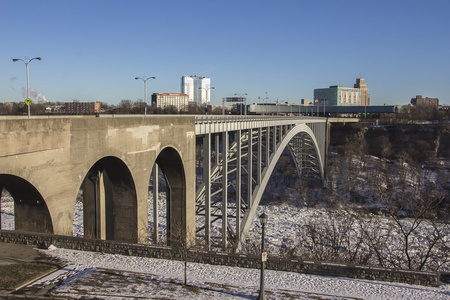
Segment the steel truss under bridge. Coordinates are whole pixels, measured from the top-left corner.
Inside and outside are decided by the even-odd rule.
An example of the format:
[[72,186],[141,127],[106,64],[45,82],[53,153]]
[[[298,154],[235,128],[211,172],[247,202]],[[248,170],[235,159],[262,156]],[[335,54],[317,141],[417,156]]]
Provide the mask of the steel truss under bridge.
[[324,184],[324,162],[326,146],[327,122],[325,118],[283,117],[245,117],[239,116],[227,117],[203,116],[196,118],[197,151],[202,158],[197,164],[197,176],[196,209],[196,231],[198,237],[202,236],[208,249],[219,246],[225,250],[231,245],[234,251],[240,251],[255,215],[263,193],[270,177],[284,149],[288,147],[293,158],[300,178],[312,180],[319,180]]

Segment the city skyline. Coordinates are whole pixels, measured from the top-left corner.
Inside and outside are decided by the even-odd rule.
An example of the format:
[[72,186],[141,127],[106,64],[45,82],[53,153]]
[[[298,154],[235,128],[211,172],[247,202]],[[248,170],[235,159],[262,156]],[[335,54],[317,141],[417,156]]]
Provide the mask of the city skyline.
[[143,99],[142,82],[136,81],[135,77],[156,76],[147,86],[147,99],[154,93],[177,93],[180,89],[180,76],[196,73],[212,79],[215,90],[211,92],[211,104],[220,105],[223,97],[230,97],[237,93],[247,93],[249,102],[256,102],[267,94],[269,102],[284,101],[299,103],[301,99],[313,99],[314,89],[338,85],[352,87],[356,78],[364,77],[371,97],[370,105],[407,104],[417,95],[439,99],[440,104],[450,104],[450,88],[447,82],[450,77],[450,41],[446,38],[450,23],[446,15],[450,8],[449,1],[364,1],[238,1],[214,2],[201,0],[196,2],[176,1],[46,1],[38,4],[34,1],[1,1],[0,20],[2,46],[0,50],[0,101],[21,102],[26,94],[26,71],[23,62],[13,62],[12,59],[42,57],[42,61],[32,61],[29,66],[30,76],[30,88],[36,98],[66,102],[76,99],[83,102],[96,101],[117,104],[123,99],[135,101]]

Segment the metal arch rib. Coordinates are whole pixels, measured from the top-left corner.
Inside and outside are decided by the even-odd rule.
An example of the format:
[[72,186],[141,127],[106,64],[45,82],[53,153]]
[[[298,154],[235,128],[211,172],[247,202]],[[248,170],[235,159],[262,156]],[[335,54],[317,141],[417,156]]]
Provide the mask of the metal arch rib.
[[257,207],[258,207],[263,193],[273,171],[282,153],[291,140],[299,133],[307,133],[313,142],[317,160],[318,160],[322,182],[324,181],[323,160],[319,146],[312,129],[304,124],[299,124],[294,127],[286,134],[274,153],[270,157],[270,162],[263,172],[262,177],[261,184],[256,186],[252,196],[252,201],[253,205],[246,212],[243,218],[242,223],[240,237],[235,246],[235,253],[240,251],[248,233],[251,224],[255,216]]

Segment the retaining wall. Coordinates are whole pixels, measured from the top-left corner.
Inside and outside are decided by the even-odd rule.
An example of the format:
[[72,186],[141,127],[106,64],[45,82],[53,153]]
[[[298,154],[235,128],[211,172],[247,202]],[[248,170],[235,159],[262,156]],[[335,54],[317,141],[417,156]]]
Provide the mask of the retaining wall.
[[[60,248],[135,256],[165,259],[180,260],[206,264],[232,266],[257,269],[261,267],[261,256],[207,251],[192,249],[185,251],[169,247],[139,244],[132,244],[109,241],[44,234],[4,230],[0,230],[0,242],[5,242],[40,246],[47,247],[53,245]],[[311,261],[306,261],[269,257],[266,263],[266,269],[326,276],[354,278],[431,286],[438,286],[442,283],[440,278],[449,278],[449,273],[404,270],[369,266],[359,266],[347,264],[330,263]]]

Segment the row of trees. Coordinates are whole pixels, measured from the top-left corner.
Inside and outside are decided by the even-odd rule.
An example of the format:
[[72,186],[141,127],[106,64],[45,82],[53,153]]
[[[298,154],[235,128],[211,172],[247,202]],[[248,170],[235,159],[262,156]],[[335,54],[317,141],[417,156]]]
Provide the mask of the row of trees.
[[414,105],[406,106],[395,114],[381,115],[379,122],[379,124],[397,124],[420,123],[426,121],[448,122],[450,119],[450,110],[446,109],[439,109],[435,106],[421,105]]
[[[235,108],[230,111],[229,109],[222,110],[222,107],[216,107],[212,108],[211,106],[203,105],[199,106],[190,104],[187,110],[180,110],[174,106],[169,106],[163,109],[148,104],[147,109],[148,114],[221,114],[223,113],[228,114],[238,114]],[[144,101],[140,100],[134,102],[130,100],[121,100],[118,105],[112,105],[105,103],[101,103],[101,112],[108,114],[143,114],[146,106]],[[31,114],[36,115],[44,114],[48,113],[63,114],[64,112],[65,103],[59,102],[47,102],[45,103],[32,103],[30,107]],[[0,115],[20,115],[27,114],[28,110],[27,105],[23,102],[11,102],[7,103],[0,103]],[[74,100],[74,102],[79,102],[78,100]]]

